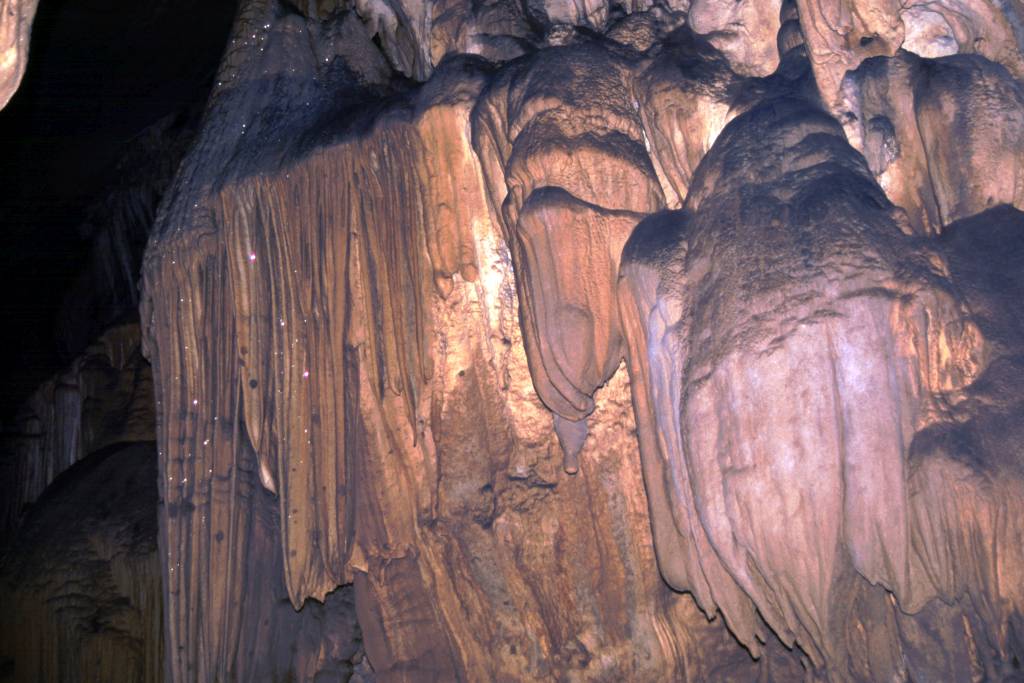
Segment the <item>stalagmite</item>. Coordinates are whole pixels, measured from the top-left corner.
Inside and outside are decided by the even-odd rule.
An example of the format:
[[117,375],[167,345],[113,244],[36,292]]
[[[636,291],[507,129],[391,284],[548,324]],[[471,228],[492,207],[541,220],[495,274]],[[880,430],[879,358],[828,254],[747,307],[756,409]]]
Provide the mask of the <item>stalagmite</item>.
[[163,681],[164,645],[161,635],[162,599],[159,558],[156,549],[156,454],[151,441],[103,449],[64,473],[38,508],[32,510],[19,537],[0,564],[0,598],[5,606],[0,619],[0,660],[5,664],[5,679],[23,681],[130,680],[144,682]]

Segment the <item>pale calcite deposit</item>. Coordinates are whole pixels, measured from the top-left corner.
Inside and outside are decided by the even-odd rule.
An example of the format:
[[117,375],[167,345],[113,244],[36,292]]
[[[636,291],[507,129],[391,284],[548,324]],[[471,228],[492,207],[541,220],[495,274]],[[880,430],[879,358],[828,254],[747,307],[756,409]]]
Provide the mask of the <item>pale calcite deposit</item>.
[[25,73],[28,60],[30,35],[38,0],[0,0],[0,109],[4,108],[18,88]]
[[[922,253],[891,217],[896,211],[873,183],[862,158],[844,142],[841,126],[813,105],[787,94],[780,84],[773,96],[730,122],[700,167],[684,211],[652,217],[638,228],[626,249],[621,305],[632,324],[630,366],[648,389],[644,404],[654,415],[641,438],[642,457],[669,463],[664,481],[673,518],[652,521],[679,535],[678,544],[698,552],[665,560],[667,580],[679,589],[692,589],[707,612],[722,610],[734,633],[754,650],[761,617],[786,643],[797,643],[815,662],[864,660],[873,670],[883,666],[871,652],[849,651],[849,596],[858,594],[850,582],[880,583],[904,601],[926,574],[914,575],[905,471],[908,446],[915,433],[936,419],[931,405],[975,380],[988,357],[981,335],[952,297],[937,254]],[[887,640],[899,642],[898,632],[890,631]]]
[[872,59],[847,76],[844,91],[849,107],[859,115],[846,125],[851,141],[863,152],[876,178],[893,202],[904,208],[914,230],[924,234],[941,232],[943,226],[1003,204],[1024,208],[1024,86],[1004,66],[974,55],[957,55],[930,60],[904,52],[895,57]]

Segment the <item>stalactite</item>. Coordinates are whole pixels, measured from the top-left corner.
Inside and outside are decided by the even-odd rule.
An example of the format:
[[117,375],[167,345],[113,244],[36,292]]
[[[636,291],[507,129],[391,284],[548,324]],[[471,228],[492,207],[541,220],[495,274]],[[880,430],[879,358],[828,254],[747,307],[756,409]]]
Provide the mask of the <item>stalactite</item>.
[[[960,238],[980,226],[946,225],[988,208],[986,201],[937,196],[958,177],[940,116],[918,116],[941,83],[913,81],[921,149],[889,169],[900,182],[882,181],[887,148],[882,121],[837,118],[843,74],[861,67],[845,84],[862,88],[858,114],[888,107],[908,115],[906,91],[890,101],[868,75],[915,60],[896,53],[903,26],[862,2],[840,27],[813,1],[778,6],[778,24],[747,39],[773,43],[740,50],[727,35],[697,36],[674,10],[645,8],[617,21],[599,10],[533,5],[494,19],[503,31],[524,15],[547,32],[516,44],[527,55],[498,66],[469,55],[436,60],[491,10],[482,3],[461,19],[429,15],[447,28],[427,47],[423,5],[402,14],[392,2],[363,27],[367,7],[330,12],[260,1],[245,5],[201,130],[163,206],[147,253],[143,303],[146,349],[156,372],[161,456],[161,555],[167,591],[167,642],[172,680],[284,677],[349,667],[324,624],[356,610],[369,663],[381,680],[855,680],[925,678],[937,670],[926,654],[941,652],[947,669],[996,677],[1010,671],[1019,646],[1019,454],[1010,441],[993,443],[979,433],[1006,433],[1020,406],[985,384],[1016,356],[1019,332],[985,327]],[[1016,80],[977,56],[922,65],[936,74],[978,64],[996,104],[991,115],[966,107],[970,154],[988,155],[983,130],[1016,131]],[[434,75],[422,85],[388,78],[384,64],[427,64]],[[929,179],[939,212],[911,199]],[[557,9],[570,24],[544,24]],[[1013,318],[1009,302],[994,318]]]
[[114,443],[153,440],[153,392],[151,372],[140,352],[139,327],[133,323],[111,328],[90,346],[63,372],[38,388],[18,413],[14,428],[4,435],[2,464],[3,469],[0,523],[0,535],[5,541],[11,538],[27,509],[57,476],[88,455]]

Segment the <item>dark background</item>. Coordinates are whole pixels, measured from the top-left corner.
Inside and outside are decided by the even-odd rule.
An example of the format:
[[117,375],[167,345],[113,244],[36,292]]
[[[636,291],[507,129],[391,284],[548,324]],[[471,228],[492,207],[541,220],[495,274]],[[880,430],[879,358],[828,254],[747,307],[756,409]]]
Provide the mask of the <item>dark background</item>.
[[226,42],[236,7],[235,0],[41,0],[32,33],[28,69],[20,89],[0,115],[0,336],[0,420],[7,420],[38,384],[62,368],[80,350],[59,341],[55,329],[61,304],[87,260],[95,227],[87,225],[89,213],[126,171],[116,165],[139,134],[154,123],[177,112],[201,110]]

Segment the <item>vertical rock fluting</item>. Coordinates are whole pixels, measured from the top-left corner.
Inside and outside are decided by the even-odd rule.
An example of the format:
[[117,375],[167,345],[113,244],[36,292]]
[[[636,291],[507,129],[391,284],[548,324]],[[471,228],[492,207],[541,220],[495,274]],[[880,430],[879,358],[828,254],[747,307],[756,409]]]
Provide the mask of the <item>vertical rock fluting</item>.
[[2,492],[0,496],[0,538],[7,541],[17,529],[26,510],[57,476],[88,455],[113,444],[126,442],[153,441],[154,401],[151,370],[141,354],[138,324],[125,324],[110,329],[85,350],[65,371],[41,385],[21,409],[4,435],[0,464]]
[[[818,5],[784,5],[747,47],[716,29],[717,10],[686,28],[676,12],[545,3],[503,13],[490,4],[415,14],[435,22],[404,29],[397,3],[343,10],[260,1],[244,5],[200,134],[161,210],[144,266],[143,324],[156,379],[168,670],[172,680],[259,680],[350,671],[357,659],[350,611],[357,612],[367,658],[380,680],[864,680],[1011,675],[1020,647],[1020,457],[1012,426],[1021,409],[1004,379],[1017,376],[1020,334],[1004,324],[1017,302],[993,298],[972,252],[990,235],[971,216],[1017,199],[1019,85],[1010,72],[975,54],[932,59],[895,53],[904,30],[873,5],[840,8],[842,23]],[[982,107],[947,92],[966,77],[991,106]],[[988,155],[1003,160],[997,175],[961,183]],[[993,208],[1004,238],[1020,225],[1018,212]],[[391,77],[391,68],[416,76],[427,62],[433,75],[422,85]],[[466,40],[496,60],[528,53],[503,65],[464,55]],[[833,119],[843,87],[855,118]],[[512,42],[483,43],[481,21]],[[965,145],[951,147],[948,120],[967,133]]]
[[[469,115],[483,79],[474,62],[460,62],[439,73],[412,102],[377,117],[373,125],[297,150],[294,142],[317,134],[325,112],[306,113],[305,98],[271,125],[256,118],[231,121],[232,107],[215,102],[148,253],[145,275],[149,353],[159,378],[163,560],[166,566],[168,648],[174,680],[261,677],[280,670],[267,653],[304,637],[306,613],[338,584],[352,582],[369,659],[387,680],[531,678],[616,676],[652,680],[668,675],[698,677],[735,666],[741,679],[760,666],[733,646],[720,621],[709,624],[688,597],[672,593],[660,580],[653,558],[625,383],[607,388],[582,449],[584,474],[566,479],[551,421],[534,393],[517,320],[516,287],[507,250],[485,199],[484,184],[470,141]],[[565,214],[611,221],[616,236],[595,257],[607,270],[601,302],[614,316],[612,261],[629,231],[620,216],[640,213],[571,200]],[[227,103],[289,86],[295,58],[275,80],[250,83],[244,65],[221,95]],[[258,612],[272,607],[275,583],[301,611],[275,614],[269,635]],[[266,55],[300,26],[290,17],[252,49]],[[649,167],[640,172],[650,187],[639,210],[657,209],[657,184]],[[588,223],[582,221],[574,243],[582,250]],[[284,668],[312,666],[297,654]],[[245,643],[264,643],[265,650],[252,655]],[[696,643],[720,655],[703,658]]]

